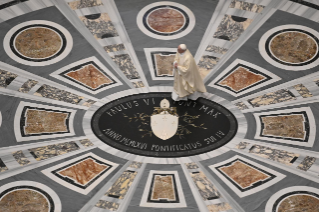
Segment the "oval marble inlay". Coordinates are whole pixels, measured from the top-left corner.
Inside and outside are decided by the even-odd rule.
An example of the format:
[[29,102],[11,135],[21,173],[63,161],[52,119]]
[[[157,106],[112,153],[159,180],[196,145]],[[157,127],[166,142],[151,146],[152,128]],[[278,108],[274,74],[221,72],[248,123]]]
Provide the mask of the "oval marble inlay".
[[274,37],[270,42],[270,49],[272,54],[278,59],[285,62],[290,63],[298,64],[299,63],[303,63],[308,61],[315,57],[318,51],[317,43],[314,38],[306,34],[301,32],[292,31],[288,31],[279,34]]
[[235,116],[226,108],[214,102],[204,98],[200,98],[196,101],[178,102],[173,102],[170,97],[172,93],[149,93],[147,94],[138,94],[124,97],[113,101],[106,104],[97,110],[93,116],[91,123],[92,129],[96,136],[105,143],[113,147],[123,151],[139,155],[155,157],[181,157],[199,154],[214,150],[228,143],[236,134],[238,125]]
[[277,212],[296,211],[302,211],[313,212],[318,211],[319,201],[319,199],[313,196],[305,194],[301,194],[299,195],[295,195],[289,196],[282,201],[281,202],[278,207],[277,210]]
[[182,13],[177,10],[169,8],[160,8],[150,13],[147,19],[148,19],[148,25],[155,30],[161,32],[173,32],[177,31],[182,28],[185,23],[185,19]]
[[32,28],[28,28],[17,35],[14,42],[15,48],[19,53],[26,57],[34,59],[45,58],[51,57],[57,53],[62,47],[63,42],[61,37],[58,33],[51,29],[43,27],[34,27]]

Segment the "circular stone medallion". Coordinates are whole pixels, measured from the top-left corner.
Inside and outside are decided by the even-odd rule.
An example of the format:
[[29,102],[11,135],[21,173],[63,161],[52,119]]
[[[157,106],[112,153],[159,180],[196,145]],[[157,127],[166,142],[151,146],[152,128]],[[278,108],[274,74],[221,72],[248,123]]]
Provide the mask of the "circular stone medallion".
[[200,154],[219,148],[229,142],[236,134],[238,125],[235,117],[229,110],[218,104],[207,99],[200,98],[196,101],[191,101],[173,102],[170,97],[172,93],[149,93],[129,96],[118,99],[106,104],[96,111],[91,122],[92,129],[96,136],[105,143],[113,147],[126,152],[138,155],[157,157],[182,157]]

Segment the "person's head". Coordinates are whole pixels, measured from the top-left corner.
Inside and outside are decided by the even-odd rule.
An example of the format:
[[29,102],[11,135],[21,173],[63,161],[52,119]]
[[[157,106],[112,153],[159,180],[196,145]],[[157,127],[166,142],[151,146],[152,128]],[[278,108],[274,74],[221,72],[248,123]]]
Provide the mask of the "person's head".
[[184,44],[180,44],[178,47],[178,53],[180,53],[180,54],[185,52],[187,50],[187,46]]

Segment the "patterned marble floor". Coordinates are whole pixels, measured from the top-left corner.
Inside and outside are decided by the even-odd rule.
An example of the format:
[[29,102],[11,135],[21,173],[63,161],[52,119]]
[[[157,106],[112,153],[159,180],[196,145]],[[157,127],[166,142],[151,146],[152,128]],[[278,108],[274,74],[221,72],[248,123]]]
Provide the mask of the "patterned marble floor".
[[[0,212],[21,212],[25,211],[50,212],[171,212],[175,211],[196,212],[319,212],[319,146],[317,130],[319,114],[319,2],[315,0],[177,0],[172,1],[136,0],[0,0],[0,148]],[[207,90],[198,100],[174,102],[171,98],[174,77],[172,70],[177,46],[184,42],[194,57]]]

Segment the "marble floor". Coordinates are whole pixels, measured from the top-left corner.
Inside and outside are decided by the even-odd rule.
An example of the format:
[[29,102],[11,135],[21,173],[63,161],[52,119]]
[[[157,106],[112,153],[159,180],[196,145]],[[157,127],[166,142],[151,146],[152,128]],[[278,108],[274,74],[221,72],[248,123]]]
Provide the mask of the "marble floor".
[[[319,117],[319,0],[176,0],[172,1],[138,0],[0,0],[0,137],[0,212],[164,212],[319,212],[319,125],[316,121]],[[185,43],[194,58],[207,90],[199,99],[175,102],[171,98],[174,81],[173,64],[178,45]]]

